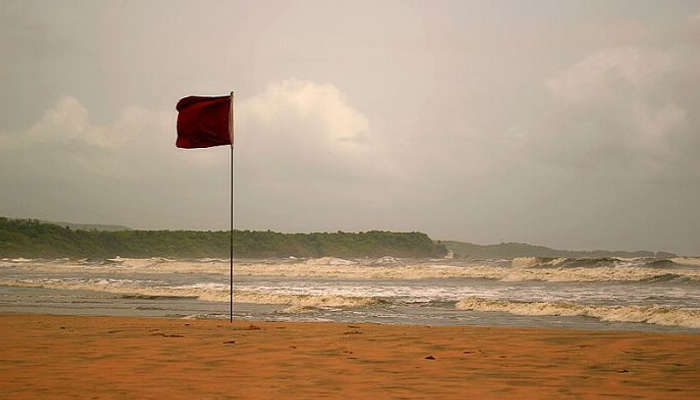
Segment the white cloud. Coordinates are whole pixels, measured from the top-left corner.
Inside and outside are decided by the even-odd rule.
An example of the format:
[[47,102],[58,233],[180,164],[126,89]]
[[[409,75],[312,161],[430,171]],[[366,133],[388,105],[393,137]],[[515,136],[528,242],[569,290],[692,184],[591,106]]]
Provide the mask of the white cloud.
[[[5,155],[0,162],[0,185],[9,188],[16,179],[33,185],[22,185],[23,194],[14,193],[11,197],[33,196],[38,199],[52,198],[52,207],[57,219],[107,221],[102,217],[83,213],[92,208],[97,212],[122,214],[130,207],[146,207],[137,213],[149,217],[131,220],[127,217],[113,220],[136,226],[155,225],[184,203],[197,211],[178,222],[186,226],[216,226],[221,219],[216,204],[227,202],[228,157],[226,148],[183,150],[174,147],[176,113],[172,111],[156,111],[134,106],[124,108],[110,124],[96,124],[90,121],[89,110],[74,97],[64,96],[48,109],[37,121],[24,130],[0,133],[0,143]],[[278,206],[282,193],[298,192],[286,199],[289,207],[344,207],[374,191],[372,181],[390,174],[392,162],[381,156],[381,146],[372,141],[368,119],[348,104],[339,89],[332,85],[296,80],[270,84],[264,92],[248,98],[237,99],[235,143],[237,187],[242,188],[241,204],[272,210]],[[28,209],[23,214],[51,218],[39,209]],[[322,196],[312,196],[313,193],[327,193]],[[0,210],[0,214],[17,212]],[[36,208],[47,203],[38,201]],[[76,208],[76,204],[91,204]]]
[[397,160],[393,158],[386,144],[372,134],[368,118],[348,104],[342,92],[333,85],[292,79],[269,85],[264,92],[237,103],[235,140],[236,156],[236,186],[240,194],[237,198],[237,209],[246,210],[237,219],[243,226],[257,228],[272,228],[297,230],[332,229],[342,226],[346,229],[358,229],[376,227],[375,223],[368,225],[368,219],[356,216],[391,207],[392,187],[400,178]]
[[683,92],[697,80],[698,72],[689,67],[688,59],[698,50],[693,48],[682,51],[638,46],[604,49],[583,59],[553,76],[546,83],[554,101],[549,126],[545,131],[544,145],[557,149],[551,159],[578,169],[577,174],[587,174],[583,168],[610,179],[652,179],[666,175],[686,175],[686,171],[672,171],[678,160],[690,160],[692,151],[685,146],[694,142],[688,110],[699,107],[694,96],[682,96]]
[[[74,97],[64,96],[42,114],[38,120],[25,129],[9,132],[0,132],[0,146],[3,150],[3,156],[0,160],[0,186],[10,188],[0,195],[0,214],[80,221],[124,222],[133,226],[157,226],[173,214],[174,209],[181,208],[173,198],[179,190],[206,193],[205,197],[211,197],[210,184],[213,170],[220,168],[227,177],[227,158],[222,156],[221,151],[182,151],[175,148],[175,111],[156,111],[134,106],[122,109],[111,123],[96,124],[90,120],[89,110]],[[181,224],[193,226],[199,215],[185,216],[181,219]],[[204,208],[211,207],[204,202],[195,207]]]
[[244,176],[264,176],[268,179],[290,179],[301,175],[308,185],[317,179],[340,180],[361,176],[381,164],[379,143],[371,137],[368,118],[348,104],[339,89],[332,85],[292,79],[269,85],[264,92],[240,102],[236,107],[236,126],[235,141],[237,166]]
[[292,119],[303,123],[318,126],[314,140],[322,140],[334,146],[342,147],[351,144],[356,144],[366,138],[369,128],[369,123],[366,117],[346,104],[343,94],[334,86],[330,84],[319,84],[312,82],[292,79],[269,85],[265,92],[243,102],[240,107],[245,111],[244,118],[257,119],[259,123],[269,125],[281,121]]
[[586,102],[595,99],[616,97],[620,90],[642,90],[647,89],[666,74],[672,72],[674,65],[672,58],[666,53],[648,48],[630,46],[626,47],[604,49],[574,64],[547,81],[547,85],[554,96],[563,101],[574,103]]
[[60,99],[55,106],[46,111],[41,119],[30,128],[28,132],[30,137],[35,140],[48,141],[61,141],[81,138],[87,141],[97,143],[102,142],[103,135],[94,135],[88,124],[88,110],[73,97],[67,96]]

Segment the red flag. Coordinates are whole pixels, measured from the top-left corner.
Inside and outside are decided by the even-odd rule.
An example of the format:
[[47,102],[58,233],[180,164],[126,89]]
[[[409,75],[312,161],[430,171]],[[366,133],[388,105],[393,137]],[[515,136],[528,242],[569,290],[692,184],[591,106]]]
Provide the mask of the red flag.
[[182,99],[178,102],[176,108],[179,113],[177,121],[177,136],[176,146],[180,148],[201,148],[233,144],[232,119],[233,112],[231,102],[231,96],[206,97],[198,96],[190,96]]

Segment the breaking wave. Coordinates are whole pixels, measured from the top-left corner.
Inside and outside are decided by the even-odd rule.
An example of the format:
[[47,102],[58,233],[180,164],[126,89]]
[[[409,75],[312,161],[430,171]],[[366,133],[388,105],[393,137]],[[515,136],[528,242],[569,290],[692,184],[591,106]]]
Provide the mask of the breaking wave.
[[[606,281],[623,281],[656,282],[672,280],[700,282],[700,259],[685,258],[663,259],[640,258],[636,259],[606,258],[544,258],[526,257],[516,258],[508,263],[501,260],[485,260],[468,263],[446,264],[422,261],[397,259],[389,257],[374,259],[351,260],[329,257],[305,260],[293,259],[237,262],[235,266],[235,274],[239,276],[268,276],[309,278],[406,280],[459,278],[486,279],[505,281],[539,281],[556,282],[579,281],[585,282]],[[211,259],[189,260],[173,260],[161,258],[132,259],[115,258],[103,262],[59,260],[48,261],[34,260],[5,260],[0,263],[0,267],[13,268],[24,271],[117,274],[206,274],[229,275],[229,260]]]
[[517,257],[512,259],[511,264],[513,268],[591,268],[608,267],[631,266],[657,268],[662,268],[686,266],[700,266],[700,263],[695,264],[695,258],[675,258],[671,259],[643,257],[633,258],[600,257],[582,258],[572,258],[562,257],[558,258],[538,257]]
[[676,258],[671,258],[670,261],[675,262],[673,263],[684,265],[695,266],[700,267],[700,257],[674,257]]
[[[229,302],[229,285],[214,283],[202,283],[179,286],[154,286],[144,287],[144,281],[113,279],[1,279],[0,286],[73,290],[85,290],[102,292],[121,295],[120,297],[130,299],[182,299],[189,298],[215,302]],[[236,302],[259,304],[275,304],[291,306],[285,311],[294,312],[318,308],[349,308],[374,305],[385,301],[379,298],[330,295],[315,295],[268,292],[256,290],[236,290],[235,295]]]
[[467,311],[492,312],[504,312],[517,315],[532,316],[579,316],[590,317],[609,322],[632,322],[691,328],[700,328],[700,308],[675,308],[652,305],[647,306],[631,305],[620,306],[608,305],[588,305],[560,302],[520,302],[488,299],[476,297],[470,297],[457,302],[456,309]]
[[641,265],[626,264],[591,267],[577,266],[541,268],[537,267],[512,267],[490,264],[469,265],[411,264],[392,266],[382,266],[362,264],[342,265],[295,264],[252,264],[238,265],[235,270],[238,275],[328,278],[347,279],[380,279],[384,280],[401,279],[409,280],[462,278],[499,280],[504,281],[544,281],[555,282],[578,281],[652,281],[656,279],[662,280],[671,278],[679,280],[700,281],[700,270],[683,268],[657,268]]

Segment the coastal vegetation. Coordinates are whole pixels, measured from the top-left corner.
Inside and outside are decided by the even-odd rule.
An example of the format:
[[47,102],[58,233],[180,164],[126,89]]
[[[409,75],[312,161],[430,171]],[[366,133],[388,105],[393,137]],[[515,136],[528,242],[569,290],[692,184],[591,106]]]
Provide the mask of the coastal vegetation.
[[[124,230],[108,231],[92,229],[75,229],[68,225],[64,226],[31,219],[13,219],[0,217],[0,257],[48,258],[52,257],[109,258],[117,256],[126,257],[225,258],[229,256],[230,231],[168,231]],[[318,233],[282,233],[266,231],[235,230],[234,235],[234,255],[239,258],[284,257],[379,257],[383,256],[404,257],[442,257],[448,252],[444,246],[431,240],[426,234],[418,232],[389,232],[385,231]]]
[[523,243],[505,243],[486,245],[481,245],[472,243],[453,241],[440,241],[447,249],[453,252],[455,257],[460,258],[503,258],[526,257],[546,257],[589,258],[612,257],[656,257],[663,258],[676,256],[671,253],[660,251],[655,252],[642,250],[637,251],[601,250],[584,251],[576,250],[562,250],[552,249],[544,246],[540,246]]
[[[236,258],[295,257],[321,257],[328,256],[352,258],[390,256],[410,258],[441,257],[451,251],[456,258],[568,257],[572,258],[595,257],[674,257],[672,253],[660,251],[614,251],[604,250],[584,251],[562,250],[522,243],[505,243],[486,245],[454,241],[433,241],[426,234],[418,232],[391,232],[385,231],[317,233],[283,233],[267,231],[234,230],[234,253]],[[0,217],[0,258],[9,257],[42,258],[61,257],[98,258],[124,257],[225,258],[229,256],[230,231],[154,230],[137,230],[122,226],[90,225],[39,221],[34,219],[16,219]]]

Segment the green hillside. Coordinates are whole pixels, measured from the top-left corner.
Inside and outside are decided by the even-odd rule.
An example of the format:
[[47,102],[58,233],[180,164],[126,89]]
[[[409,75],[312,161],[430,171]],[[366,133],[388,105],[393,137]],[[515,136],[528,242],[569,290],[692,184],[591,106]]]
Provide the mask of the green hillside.
[[[24,257],[28,258],[47,257],[74,257],[107,258],[118,256],[127,257],[175,257],[184,258],[217,257],[224,258],[229,256],[229,231],[154,231],[132,230],[108,231],[73,229],[69,226],[64,226],[26,219],[12,219],[0,217],[0,257]],[[347,257],[378,257],[383,256],[406,257],[434,257],[446,255],[447,251],[443,245],[433,242],[426,234],[417,232],[403,233],[376,231],[353,233],[338,232],[334,233],[287,234],[268,231],[235,230],[234,235],[234,246],[235,256],[241,258],[274,257],[320,257],[324,256]]]
[[561,250],[552,249],[547,247],[527,244],[523,243],[504,243],[488,245],[480,245],[471,243],[454,241],[440,241],[447,249],[452,251],[457,258],[471,257],[484,258],[503,258],[526,257],[567,257],[572,258],[595,257],[674,257],[675,255],[667,252],[637,251],[613,251],[603,250],[583,251]]
[[39,220],[39,222],[58,225],[63,227],[67,227],[73,230],[102,231],[118,231],[131,230],[131,228],[125,226],[119,225],[95,224],[80,224],[76,223],[59,221]]

